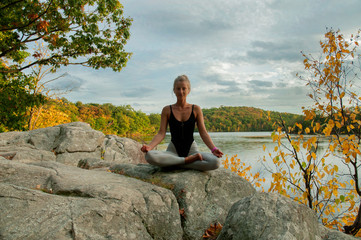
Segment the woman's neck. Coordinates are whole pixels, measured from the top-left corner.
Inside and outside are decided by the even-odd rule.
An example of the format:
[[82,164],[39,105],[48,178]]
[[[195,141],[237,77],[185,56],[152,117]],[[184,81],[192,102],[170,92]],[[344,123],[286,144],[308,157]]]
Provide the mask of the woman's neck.
[[181,108],[181,109],[186,107],[188,104],[186,101],[186,99],[177,99],[177,102],[174,104],[178,107]]

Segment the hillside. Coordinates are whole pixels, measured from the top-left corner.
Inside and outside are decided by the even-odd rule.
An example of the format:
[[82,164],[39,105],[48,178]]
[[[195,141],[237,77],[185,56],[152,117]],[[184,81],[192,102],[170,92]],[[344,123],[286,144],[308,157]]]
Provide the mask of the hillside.
[[[89,123],[93,129],[99,130],[106,134],[111,134],[128,137],[135,139],[142,136],[153,135],[157,132],[160,122],[160,114],[156,113],[147,115],[141,111],[136,111],[130,105],[116,106],[109,103],[103,104],[90,103],[84,104],[80,102],[73,103],[64,98],[60,100],[50,99],[44,105],[39,108],[34,108],[29,111],[29,125],[24,127],[24,131],[52,126],[60,124],[79,121]],[[282,118],[286,123],[286,125],[292,126],[296,122],[303,122],[302,115],[269,111],[251,107],[232,107],[222,106],[218,108],[203,109],[205,124],[208,131],[213,132],[230,132],[253,131],[272,131],[274,120]],[[0,125],[0,131],[6,131]]]
[[286,125],[294,125],[295,122],[303,122],[303,116],[295,114],[287,113],[282,113],[271,111],[267,111],[257,108],[241,106],[243,107],[232,107],[222,106],[218,108],[203,109],[204,118],[207,129],[212,132],[231,132],[254,131],[271,131],[274,129],[272,125],[273,125],[274,119],[280,119],[281,116],[286,123]]

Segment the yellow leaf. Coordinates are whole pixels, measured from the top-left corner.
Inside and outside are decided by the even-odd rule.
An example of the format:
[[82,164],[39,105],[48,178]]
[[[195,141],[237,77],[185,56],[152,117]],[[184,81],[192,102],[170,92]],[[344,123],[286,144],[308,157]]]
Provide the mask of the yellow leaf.
[[305,199],[307,199],[308,194],[305,190],[305,192],[303,192],[302,197]]

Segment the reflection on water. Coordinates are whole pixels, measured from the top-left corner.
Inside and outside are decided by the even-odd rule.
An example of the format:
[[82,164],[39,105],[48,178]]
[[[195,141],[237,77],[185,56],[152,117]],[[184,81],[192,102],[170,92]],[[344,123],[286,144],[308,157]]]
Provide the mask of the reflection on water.
[[[252,173],[259,172],[266,178],[266,182],[270,183],[270,173],[265,171],[264,165],[274,165],[268,156],[268,152],[271,152],[274,157],[273,149],[278,144],[272,142],[271,135],[272,132],[215,132],[213,133],[209,133],[215,145],[222,150],[225,155],[222,159],[236,155],[240,159],[248,165],[252,165]],[[198,133],[194,133],[194,137],[200,150],[201,151],[206,152],[210,151],[203,142]],[[328,143],[327,139],[324,139],[319,143],[318,156],[321,156],[327,148]],[[170,141],[170,134],[168,133],[162,143],[158,145],[157,150],[166,150],[167,146]],[[262,162],[263,156],[266,156],[267,162],[265,163]],[[266,147],[266,152],[262,150],[264,144]],[[313,136],[305,136],[305,138],[311,137]],[[288,144],[286,140],[283,141]]]
[[[212,133],[209,133],[215,145],[222,150],[225,155],[231,156],[235,155],[245,161],[253,162],[261,158],[264,154],[263,149],[263,145],[273,148],[275,145],[272,141],[271,136],[271,132],[216,132]],[[195,133],[194,136],[196,142],[200,150],[201,151],[208,152],[209,150],[207,146],[203,142],[201,138],[198,133]],[[162,144],[157,145],[159,150],[165,150],[167,146],[170,141],[170,136],[171,135],[167,134]]]
[[[268,155],[268,152],[263,152],[263,145],[267,146],[266,147],[266,151],[272,151],[277,144],[272,142],[271,135],[272,132],[212,132],[208,134],[210,135],[215,145],[222,150],[224,154],[230,157],[235,155],[243,161],[252,164],[263,158],[264,155]],[[209,149],[203,142],[201,138],[198,133],[195,133],[194,136],[196,142],[200,150],[208,153]],[[157,150],[165,150],[170,142],[170,135],[168,132],[166,136],[162,143],[158,145]],[[318,152],[324,152],[327,147],[328,143],[327,139],[323,139],[319,144]],[[307,138],[312,136],[304,136]]]
[[[228,156],[229,158],[235,155],[243,162],[252,167],[251,172],[254,174],[259,171],[261,177],[265,178],[265,183],[262,185],[265,191],[269,190],[272,180],[272,176],[270,172],[266,170],[266,167],[273,172],[276,171],[272,160],[268,155],[269,152],[275,158],[274,147],[278,145],[272,141],[271,134],[273,132],[219,132],[215,133],[209,133],[215,145],[223,151],[225,155],[223,160]],[[320,138],[318,145],[317,156],[318,160],[323,157],[326,152],[328,145],[328,139],[324,138]],[[349,174],[347,166],[340,164],[340,159],[331,155],[327,158],[329,163],[336,164],[339,166],[339,173],[347,173]],[[200,150],[201,151],[206,152],[210,151],[203,142],[198,133],[194,133],[194,137]],[[158,150],[166,150],[167,146],[170,141],[170,134],[168,133],[163,143],[158,145]],[[349,182],[350,178],[348,174],[343,176],[339,176],[339,180],[342,182]],[[305,150],[301,147],[299,156],[302,160],[306,158]],[[309,135],[304,137],[305,141],[313,136]],[[282,142],[289,146],[289,144],[285,138]],[[262,162],[263,156],[266,156],[266,162]],[[266,152],[262,150],[264,144],[266,147]],[[299,171],[295,169],[291,171]],[[297,138],[297,135],[293,136]],[[341,189],[339,193],[342,193]]]

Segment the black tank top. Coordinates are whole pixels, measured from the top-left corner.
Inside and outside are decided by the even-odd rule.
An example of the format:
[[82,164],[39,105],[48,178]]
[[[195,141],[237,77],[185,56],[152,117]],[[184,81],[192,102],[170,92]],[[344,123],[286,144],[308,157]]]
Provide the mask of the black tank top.
[[172,142],[175,146],[177,152],[180,157],[184,157],[188,156],[189,151],[192,144],[194,140],[193,136],[195,125],[195,116],[193,112],[194,106],[193,104],[192,107],[192,111],[190,116],[189,119],[183,122],[179,121],[175,118],[173,114],[171,105],[170,104],[170,109],[171,111],[169,121],[170,130],[171,134],[171,140]]

